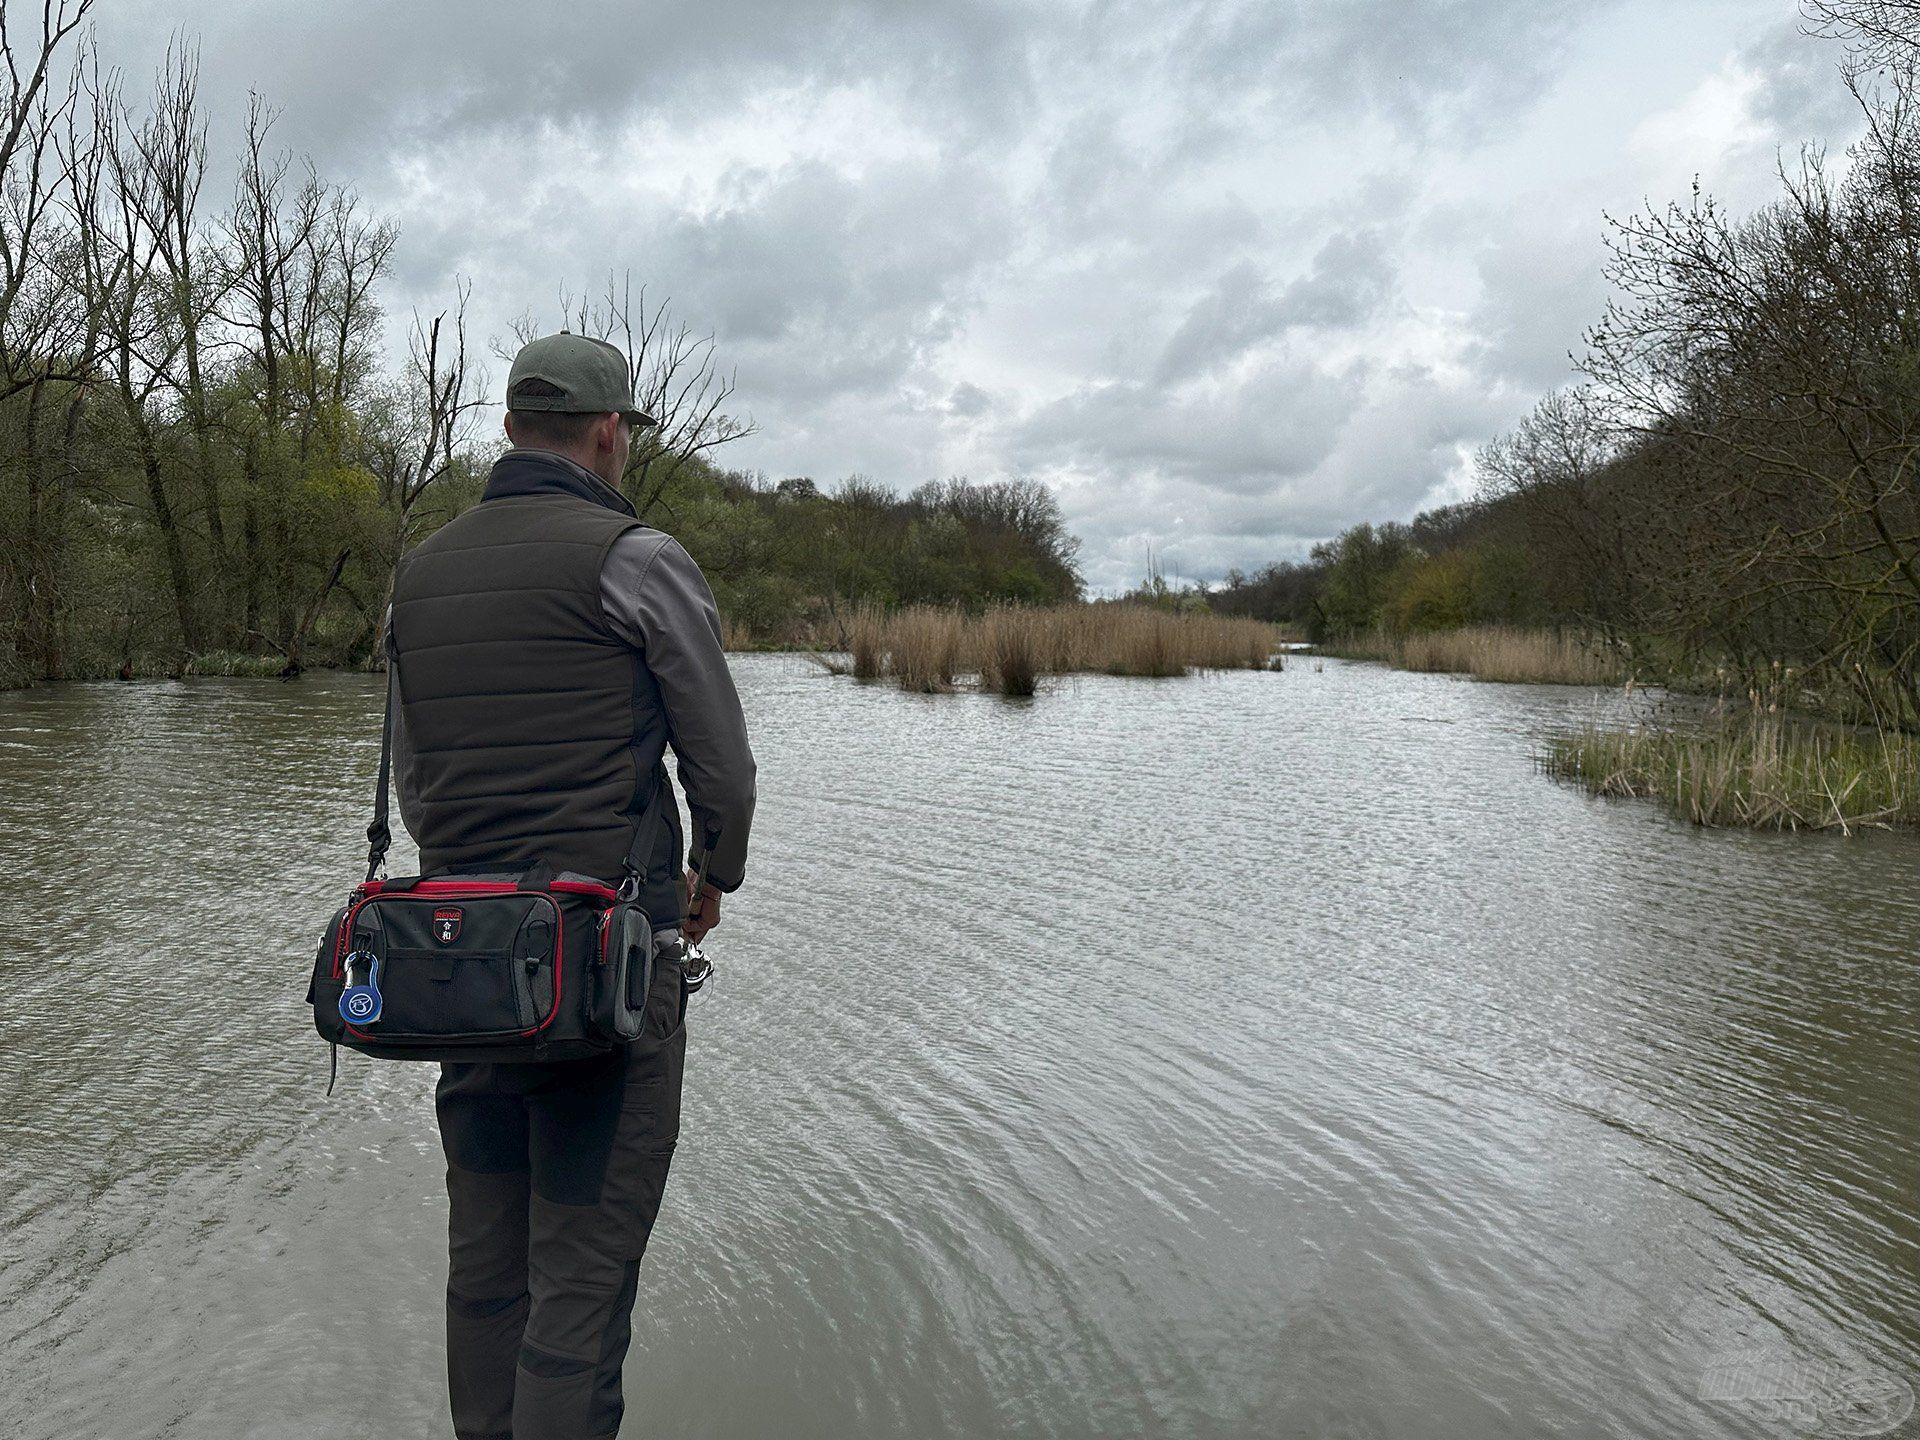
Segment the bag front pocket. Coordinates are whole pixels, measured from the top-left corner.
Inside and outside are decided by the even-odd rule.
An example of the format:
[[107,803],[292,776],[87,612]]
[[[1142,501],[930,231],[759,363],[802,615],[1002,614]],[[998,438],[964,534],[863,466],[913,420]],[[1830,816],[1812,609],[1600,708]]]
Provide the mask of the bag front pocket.
[[507,953],[464,951],[457,954],[391,946],[381,958],[382,1015],[373,1032],[388,1037],[515,1034],[535,1026],[537,1017],[526,964]]
[[379,1019],[347,1029],[359,1038],[453,1041],[539,1035],[553,1022],[562,1001],[560,908],[548,893],[529,891],[472,890],[438,885],[432,893],[407,891],[367,896],[349,915],[335,969],[343,979],[348,952],[368,953],[378,960]]

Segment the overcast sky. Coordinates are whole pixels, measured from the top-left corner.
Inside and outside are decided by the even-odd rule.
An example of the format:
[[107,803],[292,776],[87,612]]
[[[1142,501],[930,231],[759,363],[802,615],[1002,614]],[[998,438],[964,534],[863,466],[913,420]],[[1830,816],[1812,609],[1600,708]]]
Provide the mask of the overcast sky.
[[1741,208],[1771,196],[1777,152],[1817,139],[1839,152],[1858,130],[1828,43],[1801,37],[1792,0],[1428,0],[972,3],[968,0],[575,0],[567,7],[446,0],[180,0],[164,6],[104,0],[97,18],[102,53],[138,79],[154,68],[173,25],[197,34],[217,151],[253,88],[283,110],[275,133],[402,226],[390,307],[444,308],[459,274],[473,280],[473,326],[482,345],[526,309],[558,322],[558,294],[627,268],[716,341],[759,434],[722,453],[734,466],[831,483],[858,471],[902,489],[942,476],[1035,475],[1057,488],[1097,588],[1137,582],[1151,544],[1170,575],[1208,579],[1284,557],[1359,519],[1395,519],[1467,492],[1472,452],[1570,374],[1568,354],[1604,300],[1602,213],[1685,195],[1694,181]]

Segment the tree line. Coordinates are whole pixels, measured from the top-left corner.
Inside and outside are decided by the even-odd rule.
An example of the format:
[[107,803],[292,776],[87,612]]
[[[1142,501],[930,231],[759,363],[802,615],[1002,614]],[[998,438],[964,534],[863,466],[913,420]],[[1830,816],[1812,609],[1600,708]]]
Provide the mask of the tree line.
[[[23,33],[19,9],[0,8],[7,108],[0,126],[0,562],[0,685],[72,677],[218,671],[295,675],[308,666],[370,663],[399,554],[478,498],[502,438],[484,432],[492,411],[485,358],[469,341],[466,285],[456,281],[442,309],[391,320],[380,303],[398,240],[398,228],[274,139],[275,112],[255,95],[235,155],[213,156],[195,47],[176,39],[140,93],[99,61],[86,26],[96,0],[48,0]],[[766,481],[724,469],[721,449],[754,430],[735,410],[735,378],[719,368],[713,342],[616,274],[593,292],[565,297],[554,324],[521,315],[494,355],[558,323],[612,340],[626,351],[640,404],[661,423],[637,438],[622,486],[643,518],[672,530],[706,567],[730,616],[770,638],[815,629],[855,602],[1058,600],[1080,593],[1072,546],[1050,493],[1034,482],[937,482],[903,497],[858,476],[825,494],[809,480]],[[405,356],[386,354],[389,329],[405,333]]]
[[1776,693],[1783,673],[1804,703],[1907,727],[1920,726],[1920,177],[1915,45],[1920,10],[1905,0],[1812,0],[1809,27],[1848,42],[1840,76],[1864,118],[1864,134],[1838,165],[1813,146],[1781,165],[1778,197],[1751,215],[1732,215],[1705,193],[1609,222],[1606,272],[1614,297],[1586,335],[1577,384],[1545,397],[1518,426],[1478,454],[1476,498],[1398,523],[1359,525],[1314,548],[1308,559],[1234,576],[1208,600],[1217,609],[1301,624],[1314,638],[1335,641],[1378,629],[1410,633],[1486,622],[1574,628],[1605,638],[1648,678],[1687,679],[1717,672],[1761,693]]
[[1050,605],[1081,599],[1083,586],[1077,563],[1078,539],[1068,532],[1057,498],[1044,483],[1025,477],[977,484],[960,477],[926,483],[903,495],[867,476],[851,476],[827,492],[809,478],[768,479],[738,472],[692,472],[663,506],[662,522],[697,558],[727,619],[745,638],[773,644],[817,644],[846,649],[850,616],[863,605],[887,610],[921,604],[954,606],[976,615],[992,604]]

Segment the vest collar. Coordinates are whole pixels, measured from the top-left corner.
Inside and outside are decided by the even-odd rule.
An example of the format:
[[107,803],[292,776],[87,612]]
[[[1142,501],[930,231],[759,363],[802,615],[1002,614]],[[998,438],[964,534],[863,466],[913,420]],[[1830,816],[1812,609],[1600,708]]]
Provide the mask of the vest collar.
[[510,449],[492,465],[481,501],[514,496],[545,494],[570,494],[637,518],[636,511],[626,498],[594,474],[570,459],[552,451],[521,447]]

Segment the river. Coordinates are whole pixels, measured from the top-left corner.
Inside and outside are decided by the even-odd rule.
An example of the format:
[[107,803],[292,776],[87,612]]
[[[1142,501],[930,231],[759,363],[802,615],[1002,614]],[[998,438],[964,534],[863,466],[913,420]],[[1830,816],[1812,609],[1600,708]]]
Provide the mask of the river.
[[[1482,684],[1338,662],[1165,681],[1081,677],[1026,700],[913,696],[825,675],[793,656],[735,657],[762,777],[750,879],[711,940],[718,980],[692,1004],[683,1139],[642,1280],[627,1381],[629,1437],[1695,1437],[1902,1433],[1920,1369],[1920,840],[1700,831],[1645,803],[1593,800],[1536,772],[1541,737],[1622,701],[1595,691]],[[430,1094],[436,1067],[343,1057],[336,1092],[302,1000],[314,940],[362,857],[382,691],[373,677],[319,674],[297,682],[80,683],[0,696],[0,855],[12,879],[0,1020],[0,1434],[21,1440],[444,1437],[444,1193]]]

